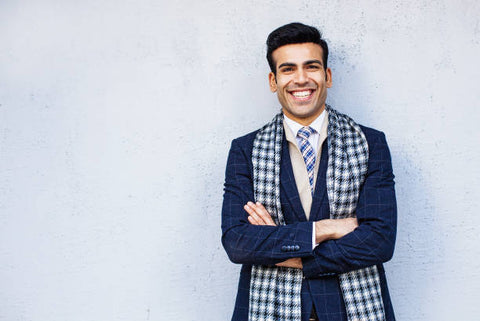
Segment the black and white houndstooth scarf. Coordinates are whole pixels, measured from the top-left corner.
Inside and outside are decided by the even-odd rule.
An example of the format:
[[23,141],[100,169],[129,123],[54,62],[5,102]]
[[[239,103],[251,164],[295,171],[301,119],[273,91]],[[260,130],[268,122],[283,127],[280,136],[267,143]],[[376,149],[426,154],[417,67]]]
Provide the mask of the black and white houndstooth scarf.
[[[359,126],[349,117],[336,111],[327,105],[328,119],[328,148],[327,191],[330,209],[330,217],[336,219],[354,216],[360,189],[367,173],[368,163],[368,145],[365,137]],[[249,321],[301,321],[301,290],[303,275],[302,270],[298,269],[272,266],[253,265],[251,275],[249,305]],[[262,128],[255,137],[252,154],[253,170],[253,177],[255,200],[263,204],[277,225],[285,225],[280,202],[280,169],[283,134],[283,114],[279,113],[273,120]],[[349,321],[383,321],[385,318],[378,271],[376,265],[338,275]]]

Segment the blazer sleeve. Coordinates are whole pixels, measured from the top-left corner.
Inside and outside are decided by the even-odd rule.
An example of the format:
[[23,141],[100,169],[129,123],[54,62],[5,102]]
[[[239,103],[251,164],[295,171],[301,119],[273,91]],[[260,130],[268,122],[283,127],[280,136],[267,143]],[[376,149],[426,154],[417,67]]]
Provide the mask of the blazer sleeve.
[[248,223],[248,215],[242,207],[249,201],[254,201],[251,156],[252,139],[239,138],[232,142],[228,158],[226,170],[222,214],[222,243],[231,261],[235,263],[248,264],[272,265],[293,257],[302,257],[312,255],[312,237],[313,229],[312,222],[298,222],[281,226],[258,226]]
[[354,231],[337,240],[329,240],[318,245],[314,250],[313,255],[302,259],[304,274],[306,278],[312,278],[346,272],[382,263],[390,260],[393,254],[396,235],[397,213],[393,174],[390,154],[384,134],[375,130],[376,137],[369,146],[369,166],[364,184],[360,192],[356,212],[359,225]]

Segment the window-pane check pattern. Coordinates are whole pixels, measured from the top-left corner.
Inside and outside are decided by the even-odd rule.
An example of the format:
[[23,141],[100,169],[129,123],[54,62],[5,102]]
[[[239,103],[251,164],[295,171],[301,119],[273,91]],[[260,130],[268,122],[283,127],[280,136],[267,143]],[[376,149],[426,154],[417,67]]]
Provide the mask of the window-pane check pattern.
[[[347,116],[339,113],[327,106],[329,117],[329,125],[327,130],[329,159],[327,173],[327,190],[330,202],[331,218],[340,218],[354,216],[360,188],[364,180],[368,167],[368,145],[365,137],[359,126]],[[302,270],[260,266],[253,266],[250,285],[249,312],[249,320],[301,320],[301,310],[300,295],[302,280]],[[281,113],[259,131],[254,141],[252,156],[255,198],[264,205],[278,224],[283,225],[284,221],[280,204],[279,177],[280,159],[283,134],[283,118]],[[376,266],[349,272],[339,276],[346,309],[349,320],[384,320],[385,316],[381,293],[379,276]]]

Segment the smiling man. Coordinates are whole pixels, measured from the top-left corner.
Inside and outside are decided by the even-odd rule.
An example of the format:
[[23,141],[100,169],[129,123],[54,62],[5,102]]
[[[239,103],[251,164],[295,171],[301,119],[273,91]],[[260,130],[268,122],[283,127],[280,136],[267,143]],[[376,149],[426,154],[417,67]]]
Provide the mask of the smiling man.
[[356,123],[347,116],[326,105],[327,91],[332,85],[332,71],[327,67],[328,47],[316,28],[298,23],[292,23],[274,30],[267,39],[267,59],[271,69],[268,78],[271,91],[276,92],[282,111],[261,129],[233,141],[228,158],[222,214],[222,243],[232,262],[242,264],[236,302],[232,320],[286,321],[329,320],[395,320],[382,263],[389,260],[393,254],[396,232],[396,206],[393,175],[389,150],[383,133]]

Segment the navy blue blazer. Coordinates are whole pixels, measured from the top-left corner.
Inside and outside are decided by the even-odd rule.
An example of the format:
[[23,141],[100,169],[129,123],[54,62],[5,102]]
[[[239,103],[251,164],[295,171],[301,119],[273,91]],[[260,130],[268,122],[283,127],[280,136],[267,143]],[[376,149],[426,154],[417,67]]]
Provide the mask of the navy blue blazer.
[[232,142],[227,164],[222,213],[222,243],[229,257],[232,262],[242,264],[236,301],[232,321],[247,321],[248,316],[251,264],[273,265],[290,258],[302,257],[304,280],[302,286],[302,321],[307,321],[314,304],[319,320],[338,321],[347,321],[346,313],[337,275],[345,272],[370,266],[377,265],[380,275],[382,294],[387,320],[395,320],[382,263],[390,260],[393,254],[396,234],[396,202],[390,153],[383,133],[361,125],[369,146],[369,163],[366,179],[360,192],[356,212],[359,225],[354,231],[337,240],[324,241],[312,250],[312,221],[330,218],[328,198],[326,190],[326,174],[328,158],[327,139],[323,144],[315,190],[309,222],[303,210],[296,186],[289,153],[287,139],[283,139],[280,185],[282,211],[286,222],[285,226],[252,226],[247,219],[248,215],[242,207],[249,201],[254,201],[251,158],[254,139],[257,131],[236,139]]

